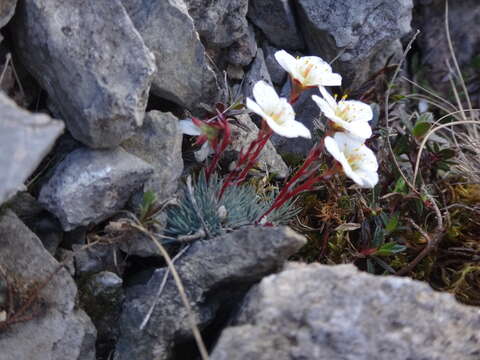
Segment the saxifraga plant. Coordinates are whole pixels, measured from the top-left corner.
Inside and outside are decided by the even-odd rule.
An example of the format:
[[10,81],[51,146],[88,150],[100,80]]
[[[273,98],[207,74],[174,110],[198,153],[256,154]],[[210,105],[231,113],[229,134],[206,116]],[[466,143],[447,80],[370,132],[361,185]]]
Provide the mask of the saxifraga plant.
[[[190,189],[187,183],[181,190],[177,204],[169,207],[167,211],[168,219],[165,234],[173,237],[186,236],[205,231],[205,236],[210,237],[221,235],[226,231],[238,228],[247,225],[255,224],[271,205],[276,194],[272,193],[263,199],[258,195],[254,186],[246,184],[228,187],[220,198],[218,196],[223,184],[222,180],[214,173],[207,182],[205,174],[201,172],[195,184]],[[288,202],[268,216],[266,221],[274,225],[287,224],[299,211],[292,202]]]

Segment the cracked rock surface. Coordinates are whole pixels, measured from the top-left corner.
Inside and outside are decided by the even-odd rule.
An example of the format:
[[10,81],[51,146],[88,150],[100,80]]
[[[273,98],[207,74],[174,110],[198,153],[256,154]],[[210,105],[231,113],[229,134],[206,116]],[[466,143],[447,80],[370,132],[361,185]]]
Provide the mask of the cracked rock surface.
[[[177,270],[185,287],[186,294],[191,304],[200,328],[204,329],[219,315],[220,307],[230,303],[230,309],[252,284],[279,268],[287,258],[305,244],[305,238],[288,228],[246,227],[214,239],[195,242],[175,264]],[[145,284],[134,286],[127,290],[120,323],[120,336],[114,356],[114,360],[150,360],[173,359],[173,346],[193,340],[186,311],[181,301],[174,281],[170,277],[147,325],[143,331],[138,329],[151,305],[165,272],[163,268],[156,270]]]
[[211,356],[212,360],[235,360],[245,359],[268,360],[312,359],[321,360],[391,360],[421,359],[428,360],[451,359],[474,360],[480,357],[480,313],[479,309],[460,304],[449,294],[435,292],[427,284],[409,279],[391,276],[375,276],[358,271],[353,265],[328,266],[317,264],[290,264],[280,273],[266,277],[249,292],[238,314],[230,327],[224,330]]
[[76,139],[93,148],[113,148],[133,134],[134,130],[142,124],[149,91],[155,68],[154,58],[137,31],[119,0],[103,1],[79,0],[23,0],[18,5],[11,29],[16,50],[23,64],[48,94],[58,112],[57,116],[65,120],[67,128]]

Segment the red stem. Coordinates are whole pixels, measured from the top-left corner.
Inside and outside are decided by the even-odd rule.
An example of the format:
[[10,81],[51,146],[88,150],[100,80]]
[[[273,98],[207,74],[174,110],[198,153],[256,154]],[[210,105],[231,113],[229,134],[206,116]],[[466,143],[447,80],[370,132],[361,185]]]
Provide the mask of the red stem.
[[[314,168],[307,172],[305,164],[308,162],[309,166],[313,162],[311,159],[316,159],[312,156],[317,152],[313,149],[302,167],[294,176],[282,190],[276,198],[271,206],[264,214],[260,216],[256,223],[258,223],[267,216],[274,210],[279,208],[285,204],[290,199],[303,192],[313,190],[314,186],[316,183],[329,178],[337,172],[339,168],[337,164],[320,175],[314,176],[318,169]],[[290,190],[290,189],[297,179],[307,173],[306,180],[296,188]],[[319,146],[319,148],[323,148],[323,146]]]
[[260,140],[258,145],[253,155],[251,155],[247,164],[237,178],[237,184],[238,184],[242,183],[245,179],[248,173],[254,165],[262,150],[272,135],[272,131],[266,133],[262,139]]
[[317,144],[310,150],[309,154],[306,159],[302,166],[286,184],[285,184],[280,192],[277,196],[272,206],[273,207],[287,194],[290,189],[299,178],[305,174],[307,170],[314,161],[317,160],[323,150],[323,140],[321,143]]
[[308,178],[305,182],[295,189],[286,193],[284,197],[280,199],[277,198],[274,203],[257,221],[258,224],[263,218],[267,216],[274,210],[281,207],[283,205],[290,199],[299,194],[306,191],[312,190],[314,185],[325,178],[323,174],[318,176]]
[[292,78],[290,78],[291,80],[291,91],[288,102],[291,104],[294,104],[298,99],[301,94],[305,89],[300,82]]
[[233,184],[238,185],[244,181],[248,173],[254,165],[258,157],[273,133],[271,129],[263,130],[263,125],[262,128],[259,132],[257,138],[251,142],[246,152],[242,151],[237,161],[235,169],[230,172],[224,182],[218,196],[221,198],[227,188]]
[[222,154],[223,154],[227,147],[230,143],[231,131],[230,127],[228,123],[228,119],[225,118],[222,113],[218,113],[218,117],[221,124],[223,124],[223,131],[222,142],[216,146],[214,156],[211,162],[206,170],[206,176],[207,182],[211,175],[216,168],[220,159]]

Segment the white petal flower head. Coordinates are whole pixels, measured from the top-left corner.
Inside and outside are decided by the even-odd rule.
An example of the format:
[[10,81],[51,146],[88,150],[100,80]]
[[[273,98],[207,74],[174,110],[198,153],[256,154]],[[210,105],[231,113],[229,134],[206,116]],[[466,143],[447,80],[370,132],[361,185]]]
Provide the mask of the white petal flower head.
[[207,159],[210,155],[214,154],[215,152],[211,146],[208,141],[203,144],[202,145],[200,149],[194,152],[194,156],[197,162],[202,162]]
[[[195,125],[191,119],[187,119],[185,120],[180,120],[179,122],[182,133],[187,135],[194,136],[202,136],[202,131],[199,127]],[[215,153],[209,142],[205,141],[202,145],[200,149],[194,152],[194,155],[197,162],[202,162],[206,159],[211,155]]]
[[335,98],[331,96],[329,92],[324,87],[319,88],[323,98],[313,95],[312,98],[317,104],[326,117],[334,123],[334,127],[338,130],[345,131],[355,137],[362,139],[367,139],[372,135],[372,131],[368,122],[373,118],[373,113],[370,106],[360,101],[352,100],[347,100],[344,98],[337,102]]
[[304,87],[325,86],[340,86],[342,81],[341,75],[333,72],[331,66],[321,58],[316,56],[308,56],[296,58],[288,53],[284,50],[280,50],[275,53],[275,57],[277,61],[285,71],[289,73],[292,78],[298,82]]
[[342,166],[344,173],[362,188],[373,188],[378,182],[378,176],[377,172],[378,168],[378,162],[373,152],[359,140],[351,137],[343,133],[335,133],[334,137],[327,136],[325,139],[325,146],[327,150]]
[[179,123],[181,129],[183,134],[189,135],[192,136],[198,136],[202,134],[201,129],[195,125],[191,119],[188,119],[184,120],[180,120]]
[[292,107],[285,98],[279,98],[276,92],[273,88],[263,81],[258,81],[253,88],[253,94],[255,101],[249,98],[246,99],[246,106],[251,110],[263,118],[274,132],[282,136],[289,138],[302,137],[311,138],[310,131],[302,123],[295,120],[295,113]]

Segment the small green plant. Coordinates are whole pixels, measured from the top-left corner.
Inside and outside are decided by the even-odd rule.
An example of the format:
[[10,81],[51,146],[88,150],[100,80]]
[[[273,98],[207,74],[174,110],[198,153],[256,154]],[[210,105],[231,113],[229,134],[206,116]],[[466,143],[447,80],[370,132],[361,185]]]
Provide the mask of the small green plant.
[[[211,237],[219,235],[228,230],[251,224],[255,224],[263,213],[271,206],[275,193],[268,194],[266,198],[259,197],[254,186],[245,184],[227,188],[221,198],[218,195],[224,183],[215,173],[207,180],[204,172],[201,172],[194,186],[188,180],[181,190],[178,204],[169,207],[167,211],[168,219],[165,233],[169,236],[178,237],[200,234],[199,237]],[[268,215],[267,222],[273,225],[288,223],[298,212],[293,203],[289,202]]]

